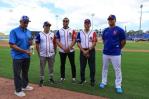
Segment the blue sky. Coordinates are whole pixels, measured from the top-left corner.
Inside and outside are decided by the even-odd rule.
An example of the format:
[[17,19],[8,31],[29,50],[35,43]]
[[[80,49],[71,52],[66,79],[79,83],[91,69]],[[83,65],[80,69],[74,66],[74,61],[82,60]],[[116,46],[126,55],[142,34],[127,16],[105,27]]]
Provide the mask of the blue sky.
[[[0,3],[0,14],[1,12],[0,21],[0,25],[1,29],[0,32],[4,33],[9,34],[10,30],[13,28],[17,27],[19,24],[19,20],[22,15],[26,15],[30,17],[31,22],[28,27],[31,31],[32,30],[42,31],[42,26],[44,21],[49,21],[52,25],[51,29],[54,30],[54,29],[58,29],[62,27],[62,19],[67,16],[70,20],[70,27],[76,29],[82,29],[83,27],[83,23],[84,19],[88,18],[92,20],[93,22],[93,28],[96,29],[103,29],[108,26],[107,21],[107,17],[111,14],[115,14],[117,18],[117,25],[121,26],[122,28],[127,27],[127,31],[132,30],[137,30],[139,29],[140,9],[140,4],[143,4],[142,28],[144,31],[149,30],[149,0],[1,0]],[[94,16],[91,15],[94,14]],[[55,16],[57,15],[58,17]]]

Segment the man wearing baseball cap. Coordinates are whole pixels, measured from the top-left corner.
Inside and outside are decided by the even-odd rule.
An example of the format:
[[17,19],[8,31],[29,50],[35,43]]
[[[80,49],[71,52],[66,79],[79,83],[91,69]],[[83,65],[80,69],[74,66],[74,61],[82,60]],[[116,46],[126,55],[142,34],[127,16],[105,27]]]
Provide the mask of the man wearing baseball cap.
[[122,92],[123,94],[122,83],[121,85],[122,81],[121,64],[121,51],[124,46],[125,46],[126,42],[126,40],[125,31],[121,28],[117,26],[116,25],[116,16],[114,15],[110,15],[107,20],[108,20],[109,27],[104,29],[103,34],[102,32],[102,37],[104,46],[103,51],[103,60],[102,77],[102,81],[99,85],[99,88],[103,89],[107,85],[107,81],[108,67],[110,62],[112,63],[115,73],[115,78],[116,76],[115,83],[116,92],[121,94]]
[[22,16],[20,20],[20,26],[16,28],[11,30],[9,37],[9,43],[11,50],[11,55],[13,60],[13,64],[14,80],[15,90],[15,95],[20,96],[18,97],[22,97],[26,95],[24,92],[24,90],[33,90],[33,87],[29,86],[28,72],[29,70],[30,61],[31,51],[30,53],[29,49],[32,44],[32,37],[31,32],[27,29],[28,25],[28,24],[30,21],[28,16]]
[[88,63],[90,71],[90,81],[91,86],[94,86],[95,84],[95,48],[97,40],[97,37],[96,32],[95,32],[92,30],[90,30],[91,25],[91,21],[89,19],[85,19],[84,22],[84,30],[80,31],[77,36],[77,40],[78,46],[80,50],[80,67],[81,71],[80,69],[81,80],[79,84],[83,85],[86,82],[85,77],[85,70],[87,62],[88,60]]
[[55,83],[53,79],[53,73],[54,69],[53,71],[54,63],[55,54],[56,46],[56,38],[54,34],[55,33],[50,32],[50,30],[51,24],[47,21],[45,21],[43,25],[43,29],[45,29],[37,35],[36,38],[36,47],[40,60],[40,81],[39,86],[41,87],[43,84],[44,78],[44,74],[46,63],[47,62],[48,62],[49,76],[49,82],[53,84],[54,83]]

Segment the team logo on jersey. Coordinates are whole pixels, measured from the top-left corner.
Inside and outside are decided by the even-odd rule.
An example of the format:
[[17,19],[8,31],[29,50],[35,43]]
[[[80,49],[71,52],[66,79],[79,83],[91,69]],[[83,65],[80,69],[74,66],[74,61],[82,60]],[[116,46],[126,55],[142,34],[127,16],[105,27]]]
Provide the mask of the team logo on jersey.
[[73,35],[71,34],[73,33],[69,32],[69,36]]
[[117,35],[117,31],[115,31],[114,30],[113,35]]
[[70,31],[69,33],[69,37],[72,37],[72,33]]
[[54,40],[52,39],[54,38],[50,37],[51,40]]
[[91,36],[90,38],[89,36],[89,40],[91,43],[93,38]]

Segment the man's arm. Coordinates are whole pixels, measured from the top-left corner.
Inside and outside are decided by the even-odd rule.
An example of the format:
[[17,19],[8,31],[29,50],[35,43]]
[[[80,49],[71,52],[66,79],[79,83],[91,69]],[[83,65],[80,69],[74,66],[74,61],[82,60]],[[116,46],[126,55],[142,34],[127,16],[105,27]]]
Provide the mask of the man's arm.
[[63,46],[59,39],[56,39],[56,42],[59,47],[64,50]]
[[21,49],[21,48],[14,44],[9,43],[10,47],[11,48],[12,48],[20,52],[25,53],[29,55],[31,55],[30,51]]
[[16,45],[17,39],[16,33],[15,30],[13,30],[10,32],[9,39],[9,44],[10,48],[14,49],[20,52],[25,53],[29,55],[31,55],[30,51],[26,50],[25,50],[21,48]]
[[121,49],[124,48],[124,47],[126,43],[126,34],[124,30],[122,28],[120,31],[120,45]]
[[39,43],[36,43],[36,48],[38,55],[40,55],[39,50]]
[[126,45],[126,40],[122,40],[121,43],[121,49],[125,47],[124,46]]
[[75,31],[73,29],[72,38],[72,42],[69,47],[69,49],[72,49],[76,42],[76,35],[77,35]]
[[96,32],[93,33],[93,37],[92,46],[88,49],[90,50],[94,49],[96,45],[97,40],[97,36]]
[[56,36],[54,35],[53,43],[54,47],[55,54],[56,53],[57,45],[56,40]]

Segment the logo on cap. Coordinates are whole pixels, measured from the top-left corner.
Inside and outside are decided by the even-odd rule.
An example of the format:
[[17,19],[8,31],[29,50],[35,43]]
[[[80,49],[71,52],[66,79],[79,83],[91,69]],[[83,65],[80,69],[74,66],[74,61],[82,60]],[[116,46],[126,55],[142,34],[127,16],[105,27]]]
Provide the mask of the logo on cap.
[[91,24],[91,23],[90,19],[85,19],[84,22],[84,24]]
[[47,21],[45,21],[43,25],[44,26],[51,26],[51,24]]
[[116,20],[116,16],[114,15],[110,15],[107,20]]
[[22,16],[20,20],[21,21],[28,22],[32,22],[30,21],[28,16]]

